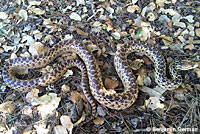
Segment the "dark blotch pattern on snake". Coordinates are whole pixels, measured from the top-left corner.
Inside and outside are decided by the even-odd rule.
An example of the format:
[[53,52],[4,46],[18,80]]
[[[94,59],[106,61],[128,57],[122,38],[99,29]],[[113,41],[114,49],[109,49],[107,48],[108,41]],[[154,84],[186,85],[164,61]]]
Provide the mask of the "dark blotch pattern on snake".
[[[50,50],[39,55],[25,58],[20,57],[15,59],[9,59],[5,64],[3,70],[3,78],[7,86],[11,88],[16,89],[20,91],[28,91],[33,88],[39,86],[45,86],[58,80],[66,71],[65,66],[71,67],[72,66],[76,66],[81,69],[83,75],[82,78],[82,85],[83,91],[86,97],[92,106],[94,115],[96,106],[90,94],[101,104],[112,109],[116,109],[118,110],[125,109],[131,106],[135,101],[138,95],[138,91],[134,76],[128,66],[127,59],[127,55],[131,53],[131,52],[135,52],[143,54],[150,58],[153,61],[155,69],[155,80],[160,87],[165,88],[170,90],[175,89],[181,84],[181,78],[180,74],[176,71],[175,64],[170,66],[172,75],[172,80],[166,79],[166,69],[164,59],[158,50],[146,44],[138,43],[133,42],[118,46],[114,60],[114,64],[117,72],[124,86],[125,90],[124,92],[120,93],[111,92],[105,89],[99,67],[93,55],[86,47],[86,46],[74,40],[69,40],[65,41],[62,41],[54,45]],[[84,64],[80,61],[74,60],[69,61],[61,65],[54,71],[39,78],[28,80],[20,80],[13,76],[9,70],[12,68],[40,68],[45,66],[57,57],[68,51],[77,53],[82,60],[83,60]],[[88,85],[89,80],[89,86],[90,90],[89,92]]]

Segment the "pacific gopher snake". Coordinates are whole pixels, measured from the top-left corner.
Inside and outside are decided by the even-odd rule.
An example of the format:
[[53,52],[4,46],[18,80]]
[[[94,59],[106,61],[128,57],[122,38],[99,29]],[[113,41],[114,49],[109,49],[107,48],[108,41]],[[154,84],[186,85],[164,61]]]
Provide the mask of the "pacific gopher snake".
[[[136,52],[144,54],[152,60],[154,64],[155,70],[155,80],[159,86],[165,88],[170,89],[175,89],[179,87],[181,83],[181,75],[175,70],[187,64],[188,70],[197,66],[197,64],[192,62],[188,62],[178,61],[170,66],[172,75],[172,80],[167,79],[165,71],[166,71],[165,63],[163,58],[159,51],[152,47],[146,44],[139,44],[129,43],[122,46],[118,46],[114,60],[115,67],[118,74],[121,79],[125,89],[125,91],[121,93],[112,93],[105,89],[102,80],[100,70],[92,53],[82,44],[74,40],[69,40],[65,41],[62,41],[53,46],[50,50],[41,54],[37,56],[27,57],[20,57],[6,61],[2,72],[3,78],[7,86],[11,88],[16,89],[20,91],[28,91],[33,88],[39,86],[46,86],[60,78],[66,71],[65,66],[71,67],[72,66],[76,66],[80,68],[83,73],[82,78],[82,87],[85,95],[88,100],[92,106],[94,112],[97,107],[92,99],[88,89],[87,88],[89,78],[89,85],[92,96],[100,103],[105,106],[110,108],[119,110],[128,108],[134,103],[138,95],[138,91],[133,74],[132,73],[128,66],[127,59],[127,55],[132,52]],[[83,61],[84,65],[80,60],[70,60],[65,63],[61,64],[56,70],[39,78],[28,80],[20,80],[15,77],[9,72],[10,68],[40,68],[45,66],[50,63],[53,59],[68,51],[77,53]]]

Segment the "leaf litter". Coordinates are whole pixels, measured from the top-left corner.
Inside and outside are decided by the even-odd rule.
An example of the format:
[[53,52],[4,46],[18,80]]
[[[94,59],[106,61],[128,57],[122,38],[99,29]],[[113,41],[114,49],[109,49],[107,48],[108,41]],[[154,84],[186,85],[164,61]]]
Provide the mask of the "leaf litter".
[[[140,40],[146,42],[161,51],[167,61],[167,65],[175,59],[191,58],[199,63],[200,25],[199,19],[200,5],[199,1],[156,0],[155,2],[134,0],[124,1],[109,0],[89,1],[84,0],[68,1],[38,1],[32,0],[27,2],[19,0],[15,1],[8,1],[2,0],[0,11],[0,62],[1,69],[6,59],[20,56],[25,57],[32,55],[37,55],[51,47],[59,40],[76,39],[87,45],[88,49],[93,52],[100,66],[105,86],[114,93],[121,92],[123,86],[116,73],[113,63],[113,57],[115,54],[117,44],[121,44],[135,40]],[[68,70],[63,78],[45,88],[32,89],[29,93],[23,93],[7,88],[1,78],[0,84],[1,90],[0,117],[0,133],[55,133],[59,134],[63,133],[129,133],[146,131],[146,128],[160,128],[167,130],[166,128],[191,128],[191,132],[197,132],[199,124],[199,105],[200,71],[199,67],[191,71],[181,72],[183,79],[182,85],[177,89],[173,91],[169,91],[156,86],[153,69],[153,63],[147,58],[140,54],[130,54],[128,57],[130,67],[136,75],[137,84],[139,85],[139,95],[135,104],[126,110],[118,111],[109,109],[102,107],[98,104],[97,117],[83,126],[79,124],[86,119],[90,118],[91,111],[91,107],[84,96],[80,86],[81,74],[78,69],[74,68]],[[35,71],[41,73],[47,73],[57,67],[66,58],[58,58],[45,68]],[[28,74],[31,79],[33,73],[37,78],[37,73],[30,71],[28,72],[18,71],[23,79]],[[73,53],[70,57],[78,58]]]

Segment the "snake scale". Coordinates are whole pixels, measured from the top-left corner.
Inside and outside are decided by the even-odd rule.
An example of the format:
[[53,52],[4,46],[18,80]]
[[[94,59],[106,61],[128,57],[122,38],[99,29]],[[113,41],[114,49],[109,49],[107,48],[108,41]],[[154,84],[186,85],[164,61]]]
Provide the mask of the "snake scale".
[[[101,104],[109,108],[118,110],[125,109],[131,106],[135,101],[138,95],[138,90],[134,76],[131,70],[128,66],[127,59],[127,55],[133,52],[141,53],[145,55],[153,61],[155,70],[155,81],[160,87],[165,88],[170,90],[178,88],[182,82],[181,76],[177,70],[176,66],[182,66],[186,63],[180,62],[176,62],[169,67],[171,71],[172,75],[172,79],[168,79],[166,76],[166,69],[164,59],[160,52],[153,47],[149,45],[142,43],[127,43],[123,45],[118,45],[115,57],[114,58],[114,64],[117,72],[124,86],[125,91],[121,93],[117,93],[111,92],[104,87],[100,70],[94,56],[86,47],[86,46],[80,43],[75,40],[66,40],[55,44],[52,48],[45,52],[37,56],[25,57],[19,57],[14,59],[10,59],[6,61],[2,72],[3,78],[7,86],[13,89],[16,89],[20,91],[28,91],[33,88],[39,86],[46,86],[60,78],[66,71],[66,67],[77,66],[82,72],[82,85],[83,91],[86,97],[92,106],[93,115],[95,113],[96,105],[93,100],[92,96]],[[34,79],[26,80],[17,79],[11,72],[12,68],[40,68],[45,66],[55,59],[57,57],[68,51],[77,53],[82,60],[69,60],[62,64],[57,67],[52,73],[46,74],[39,78]],[[192,64],[192,69],[197,64]],[[88,82],[89,80],[89,85],[90,91],[88,88]]]

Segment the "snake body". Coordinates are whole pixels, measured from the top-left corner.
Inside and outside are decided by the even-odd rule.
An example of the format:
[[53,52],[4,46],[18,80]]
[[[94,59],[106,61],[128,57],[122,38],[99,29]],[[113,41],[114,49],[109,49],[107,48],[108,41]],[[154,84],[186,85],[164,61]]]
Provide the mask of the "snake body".
[[[121,46],[118,46],[114,60],[114,64],[118,74],[124,86],[125,91],[121,93],[117,93],[111,92],[104,87],[100,70],[94,56],[86,47],[86,46],[74,40],[65,40],[67,41],[62,41],[56,44],[48,51],[41,54],[37,56],[25,57],[19,57],[14,59],[10,59],[5,63],[2,74],[4,82],[11,88],[16,89],[20,91],[28,91],[33,88],[39,86],[46,86],[60,78],[65,72],[64,66],[69,66],[67,67],[75,66],[79,67],[83,73],[82,79],[82,83],[83,91],[86,97],[92,106],[94,112],[96,108],[96,106],[90,94],[101,104],[112,109],[116,109],[118,110],[125,109],[131,106],[135,101],[138,95],[138,91],[135,78],[130,68],[129,70],[127,60],[127,55],[132,52],[142,53],[148,57],[153,61],[155,69],[155,80],[158,84],[161,87],[169,89],[176,89],[181,83],[181,77],[178,72],[174,69],[173,70],[172,80],[167,79],[165,74],[166,69],[164,59],[160,52],[151,46],[144,44],[138,43],[132,44],[128,43]],[[80,61],[74,60],[69,61],[60,65],[56,70],[39,78],[28,80],[20,80],[13,76],[11,74],[9,70],[12,68],[40,68],[45,66],[55,59],[57,57],[68,51],[77,53],[82,60],[83,60],[84,64]],[[87,86],[89,80],[90,93]]]

